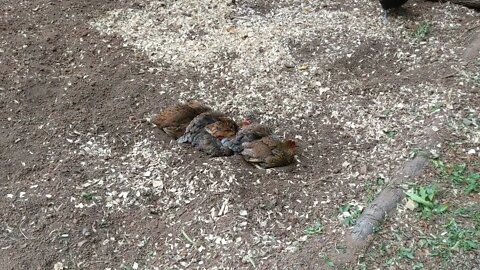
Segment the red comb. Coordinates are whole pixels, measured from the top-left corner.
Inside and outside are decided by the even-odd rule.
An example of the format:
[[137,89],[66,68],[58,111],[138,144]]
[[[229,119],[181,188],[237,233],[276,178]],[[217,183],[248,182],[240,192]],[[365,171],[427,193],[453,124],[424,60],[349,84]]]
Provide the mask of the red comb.
[[287,140],[286,143],[287,146],[290,147],[296,147],[297,146],[295,141],[293,140]]
[[247,118],[244,118],[242,121],[241,125],[244,126],[252,125],[251,124],[251,120]]

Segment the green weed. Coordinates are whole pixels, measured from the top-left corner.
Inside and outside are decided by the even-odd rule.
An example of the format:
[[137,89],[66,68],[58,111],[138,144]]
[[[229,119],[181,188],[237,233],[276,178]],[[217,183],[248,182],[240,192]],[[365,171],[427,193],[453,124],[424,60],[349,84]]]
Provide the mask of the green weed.
[[82,192],[81,196],[86,200],[93,200],[94,194],[95,193],[86,192]]
[[393,130],[386,130],[384,131],[383,131],[386,136],[391,139],[395,138],[395,137],[397,133],[397,131]]
[[447,179],[455,184],[459,184],[464,185],[464,193],[468,194],[480,191],[480,173],[468,171],[465,164],[455,164],[450,166],[446,165],[443,161],[439,160],[433,160],[433,165],[438,169],[440,173],[443,178]]
[[304,231],[306,234],[310,235],[321,234],[323,231],[323,226],[319,223],[318,223],[314,225],[306,228]]
[[414,33],[414,37],[418,40],[421,41],[425,41],[430,33],[431,33],[431,23],[426,21],[423,21],[423,22],[419,24]]
[[327,256],[323,256],[323,259],[327,265],[328,266],[332,268],[334,267],[334,264],[331,259]]
[[478,248],[478,240],[479,232],[475,230],[468,230],[460,228],[454,219],[451,219],[449,223],[445,227],[447,230],[447,241],[445,241],[451,250],[456,251],[462,250],[465,251],[469,251]]
[[475,228],[480,231],[480,209],[478,206],[475,206],[471,207],[467,207],[456,209],[453,213],[454,215],[459,216],[465,218],[471,219],[474,223],[475,224]]
[[344,225],[349,226],[349,227],[355,225],[358,218],[361,214],[363,209],[361,206],[350,203],[340,206],[338,210],[343,221]]
[[474,74],[471,79],[472,81],[475,85],[480,85],[480,73],[476,73],[478,74]]
[[423,217],[428,219],[432,217],[433,214],[439,214],[443,213],[448,209],[447,205],[438,203],[435,198],[438,193],[438,188],[434,185],[430,185],[425,187],[415,187],[413,190],[405,192],[408,198],[415,202],[419,205],[419,209],[421,210]]
[[462,119],[462,122],[465,127],[478,127],[480,126],[480,122],[478,118],[473,114],[470,114],[468,115]]
[[365,189],[367,190],[366,197],[366,203],[368,204],[372,202],[375,198],[377,194],[381,191],[385,183],[385,180],[381,177],[377,177],[376,179],[372,180],[368,180],[365,185]]
[[419,262],[420,263],[415,264],[412,269],[413,270],[417,270],[424,269],[424,267],[423,263]]
[[461,228],[453,218],[443,227],[447,230],[439,235],[432,235],[425,237],[421,237],[420,244],[421,247],[427,246],[431,248],[431,256],[435,256],[440,257],[447,259],[459,252],[466,252],[478,249],[479,245],[478,240],[480,236],[480,232],[476,229],[469,229]]
[[412,260],[415,258],[414,254],[412,250],[413,249],[407,248],[405,248],[401,247],[398,254],[400,257],[405,258]]

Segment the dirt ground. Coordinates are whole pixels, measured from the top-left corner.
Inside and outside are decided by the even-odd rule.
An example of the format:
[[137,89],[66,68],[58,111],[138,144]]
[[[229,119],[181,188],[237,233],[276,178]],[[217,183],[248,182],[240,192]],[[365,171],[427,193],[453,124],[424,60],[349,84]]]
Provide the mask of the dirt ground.
[[[477,269],[480,264],[479,237],[479,190],[465,193],[461,184],[453,183],[433,165],[416,186],[436,182],[442,187],[441,200],[450,203],[449,213],[429,220],[401,206],[375,235],[370,248],[345,260],[343,241],[350,228],[347,206],[360,212],[387,183],[391,174],[417,150],[416,146],[424,139],[423,126],[438,116],[446,117],[446,126],[438,131],[446,139],[439,147],[439,158],[447,164],[466,164],[467,171],[480,173],[480,59],[464,58],[473,36],[480,31],[480,13],[447,3],[409,1],[403,10],[393,12],[385,26],[378,1],[280,1],[240,0],[229,2],[201,0],[182,1],[4,0],[0,8],[0,269],[431,269]],[[278,135],[295,139],[300,147],[295,165],[285,168],[260,171],[237,156],[210,159],[187,146],[178,145],[148,121],[164,107],[193,97],[240,120],[248,114],[273,127]],[[434,240],[417,246],[433,234],[440,240],[452,219],[472,232],[461,234],[472,248],[450,247],[448,255],[434,256]]]

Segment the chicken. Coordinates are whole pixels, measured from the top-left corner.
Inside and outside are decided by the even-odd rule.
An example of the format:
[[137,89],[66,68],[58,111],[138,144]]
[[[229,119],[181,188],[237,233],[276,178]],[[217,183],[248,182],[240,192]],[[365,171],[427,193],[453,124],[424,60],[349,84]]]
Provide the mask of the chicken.
[[380,3],[384,11],[384,21],[387,22],[388,10],[393,8],[397,8],[401,6],[407,2],[409,0],[379,0]]
[[212,110],[208,107],[203,105],[197,101],[190,101],[185,104],[180,104],[173,106],[167,108],[161,112],[154,118],[152,122],[160,128],[167,134],[175,139],[177,139],[183,135],[186,129],[189,124],[196,116],[200,114]]
[[409,0],[379,0],[381,5],[384,10],[388,10],[392,8],[396,8],[401,6],[407,2]]
[[238,130],[238,126],[233,120],[226,117],[220,117],[218,121],[208,125],[205,128],[206,131],[213,136],[219,139],[227,138],[235,136]]
[[203,130],[195,136],[192,142],[192,146],[203,152],[211,157],[230,156],[234,154],[232,150],[222,145],[220,140],[210,134],[205,130]]
[[246,142],[242,144],[244,149],[241,153],[245,160],[264,169],[268,168],[285,166],[290,164],[294,162],[294,158],[296,150],[296,145],[295,141],[291,140],[283,141],[270,135],[271,136],[263,137],[262,139],[251,142]]
[[246,142],[251,142],[262,138],[268,136],[272,134],[272,130],[268,127],[264,125],[260,124],[252,124],[249,119],[244,119],[240,130],[235,137],[227,138],[222,139],[222,144],[230,149],[236,153],[240,153],[244,150],[242,144]]
[[[214,111],[211,111],[200,114],[191,120],[191,121],[186,128],[184,135],[180,137],[177,141],[180,143],[191,143],[196,135],[203,131],[207,131],[204,129],[211,124],[218,122],[223,122],[228,123],[232,122],[236,125],[233,121],[227,117],[223,113]],[[219,136],[221,134],[215,134]]]
[[210,156],[226,156],[234,154],[231,150],[221,144],[221,140],[222,138],[234,136],[238,130],[238,125],[231,119],[219,112],[207,112],[199,115],[193,119],[187,127],[184,135],[177,140],[180,143],[191,143],[196,148]]

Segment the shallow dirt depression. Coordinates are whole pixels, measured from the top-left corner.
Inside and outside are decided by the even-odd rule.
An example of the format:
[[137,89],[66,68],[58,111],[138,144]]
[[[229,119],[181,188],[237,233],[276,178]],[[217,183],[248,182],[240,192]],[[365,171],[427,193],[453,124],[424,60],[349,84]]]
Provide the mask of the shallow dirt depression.
[[[342,241],[352,228],[344,222],[349,214],[338,210],[343,205],[363,209],[389,180],[394,171],[413,156],[424,137],[423,128],[440,114],[447,123],[437,132],[448,137],[454,134],[462,137],[460,154],[478,160],[480,133],[477,127],[463,128],[462,121],[467,114],[479,117],[478,67],[472,59],[463,59],[465,33],[478,26],[480,15],[466,8],[448,4],[410,1],[405,11],[392,15],[388,24],[384,26],[378,1],[232,1],[183,0],[179,1],[114,1],[105,3],[69,1],[48,4],[38,1],[4,4],[1,30],[1,127],[1,203],[2,211],[0,263],[10,269],[187,269],[320,269],[332,266],[356,269],[357,255],[345,259]],[[251,115],[274,128],[277,134],[296,140],[300,147],[295,166],[280,169],[260,170],[247,164],[238,156],[209,159],[189,147],[177,145],[147,121],[162,108],[192,97],[239,120]],[[422,22],[428,22],[432,29],[423,39],[414,33]],[[411,265],[401,262],[392,266],[408,269]],[[438,144],[438,151],[442,153],[446,144]]]

